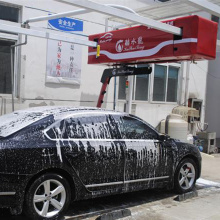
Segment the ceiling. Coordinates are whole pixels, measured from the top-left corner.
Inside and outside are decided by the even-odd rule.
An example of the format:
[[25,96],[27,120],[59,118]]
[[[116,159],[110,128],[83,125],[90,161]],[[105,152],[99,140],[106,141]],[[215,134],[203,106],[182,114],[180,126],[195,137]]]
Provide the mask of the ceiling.
[[[151,5],[134,10],[141,16],[142,16],[156,20],[160,20],[168,18],[176,17],[184,15],[191,14],[201,11],[201,10],[195,7],[188,4],[186,0],[169,0],[171,1],[163,2],[157,2]],[[117,22],[124,24],[131,25],[132,23],[128,21],[118,18],[111,17],[109,20]],[[208,0],[211,2],[220,6],[220,0]],[[144,2],[144,0],[143,0],[139,0],[137,1]]]

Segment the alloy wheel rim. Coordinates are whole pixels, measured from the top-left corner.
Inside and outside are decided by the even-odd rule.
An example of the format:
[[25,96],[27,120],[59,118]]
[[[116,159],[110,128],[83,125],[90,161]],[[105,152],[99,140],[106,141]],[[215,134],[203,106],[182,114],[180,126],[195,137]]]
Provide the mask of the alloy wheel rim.
[[188,163],[183,164],[183,165],[180,170],[179,173],[178,179],[180,187],[185,190],[189,189],[190,188],[191,188],[194,183],[195,177],[195,169],[193,165],[194,164],[192,164],[188,162]]
[[40,184],[34,193],[33,202],[35,210],[40,216],[49,218],[54,216],[58,214],[61,211],[65,204],[66,198],[66,191],[63,185],[63,184],[58,181],[53,179],[49,179]]

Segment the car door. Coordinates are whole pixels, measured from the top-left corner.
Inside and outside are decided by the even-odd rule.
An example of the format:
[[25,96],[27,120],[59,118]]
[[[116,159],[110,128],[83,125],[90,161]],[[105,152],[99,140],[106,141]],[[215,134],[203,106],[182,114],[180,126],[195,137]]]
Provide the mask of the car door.
[[125,140],[126,146],[125,150],[126,154],[125,167],[125,183],[136,183],[137,187],[141,187],[146,186],[146,188],[153,187],[155,181],[168,181],[170,175],[171,169],[170,165],[171,161],[169,150],[169,146],[163,143],[159,139],[159,134],[149,125],[144,122],[140,119],[135,117],[129,116],[123,116],[123,133],[122,135]]
[[53,127],[53,131],[48,130],[48,133],[54,132],[57,138],[56,139],[62,149],[62,153],[65,158],[71,165],[85,186],[91,190],[95,190],[98,186],[103,191],[107,186],[115,185],[118,181],[119,184],[123,183],[124,163],[124,150],[117,140],[120,135],[113,117],[110,115],[102,113],[85,113],[83,114],[76,114],[66,118]]

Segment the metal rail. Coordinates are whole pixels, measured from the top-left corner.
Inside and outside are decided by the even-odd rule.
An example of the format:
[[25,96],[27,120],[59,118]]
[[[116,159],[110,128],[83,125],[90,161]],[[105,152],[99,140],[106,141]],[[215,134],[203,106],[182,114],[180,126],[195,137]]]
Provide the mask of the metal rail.
[[[88,9],[80,9],[72,11],[71,11],[59,13],[46,16],[42,16],[28,19],[23,23],[26,24],[36,22],[48,20],[57,19],[59,18],[72,16],[84,14],[92,12],[92,10]],[[127,7],[121,5],[109,4],[104,4],[107,6],[124,10],[134,14],[138,15],[135,11]]]

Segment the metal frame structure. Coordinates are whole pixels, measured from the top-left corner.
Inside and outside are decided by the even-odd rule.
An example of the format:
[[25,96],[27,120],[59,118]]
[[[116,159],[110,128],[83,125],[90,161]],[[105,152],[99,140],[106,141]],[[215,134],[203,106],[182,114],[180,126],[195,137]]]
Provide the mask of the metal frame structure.
[[[31,18],[25,21],[24,23],[28,23],[39,22],[39,21],[55,19],[60,18],[60,16],[62,17],[66,16],[64,17],[79,15],[88,13],[92,12],[92,10],[86,9],[80,9],[76,10],[62,13],[59,13],[47,16],[43,16],[39,17]],[[137,14],[135,11],[127,7],[119,5],[111,4],[105,4],[105,6],[109,6],[115,8],[121,9],[132,13]]]
[[[60,18],[66,16],[70,16],[88,13],[91,12],[97,12],[105,15],[112,16],[126,20],[131,22],[135,24],[141,24],[159,30],[176,35],[181,36],[181,29],[177,27],[138,15],[135,11],[126,7],[117,5],[110,5],[112,4],[105,5],[96,3],[89,0],[55,0],[55,1],[68,4],[79,7],[84,8],[76,10],[57,14],[53,15],[43,16],[29,19],[24,22],[20,27],[16,24],[12,25],[5,24],[0,23],[0,30],[7,33],[11,33],[22,34],[26,36],[32,36],[42,38],[67,42],[98,48],[97,42],[79,39],[74,37],[65,35],[52,33],[51,31],[39,30],[33,29],[29,24],[33,22],[43,21],[47,20]],[[195,6],[210,13],[215,15],[220,16],[220,7],[216,5],[205,0],[199,0],[201,1],[193,0],[187,0],[186,2]],[[127,108],[129,112],[131,108]]]
[[[85,8],[72,11],[45,16],[42,16],[28,19],[20,26],[16,23],[10,22],[10,24],[4,23],[5,22],[0,23],[0,30],[7,33],[20,34],[25,35],[25,43],[18,44],[15,46],[20,46],[27,43],[27,36],[31,36],[36,37],[60,41],[73,43],[90,47],[98,48],[97,42],[80,39],[71,36],[71,37],[61,34],[53,33],[53,31],[37,30],[32,27],[30,27],[30,23],[55,19],[63,17],[68,16],[78,15],[88,13],[94,11],[109,15],[118,17],[149,26],[149,27],[153,27],[160,30],[178,35],[181,35],[181,29],[179,28],[156,21],[140,16],[133,10],[127,7],[123,6],[110,4],[104,5],[99,4],[89,1],[74,1],[68,2],[62,1],[65,3],[69,3]],[[12,52],[14,47],[11,47],[11,64],[12,90],[12,110],[14,111],[14,77],[13,60],[13,56]],[[116,104],[114,100],[114,109]],[[115,92],[115,98],[116,96],[116,90]]]
[[84,40],[72,37],[68,37],[64,35],[56,34],[52,33],[48,31],[41,31],[32,29],[29,25],[21,25],[21,27],[16,26],[12,25],[2,24],[0,22],[0,31],[3,31],[9,33],[13,33],[27,35],[35,37],[43,38],[47,39],[56,40],[78,44],[87,46],[92,47],[97,47],[97,43],[86,40]]
[[138,24],[142,24],[162,31],[176,35],[181,35],[181,29],[158,21],[141,16],[137,14],[132,13],[108,6],[100,4],[87,0],[56,0],[56,1],[65,3],[91,10],[100,13],[111,16],[117,17],[126,20],[138,23]]
[[28,44],[27,43],[27,35],[25,35],[25,41],[22,43],[16,44],[11,46],[10,50],[11,56],[11,74],[12,90],[12,111],[14,111],[14,92],[15,94],[14,89],[14,58],[13,54],[15,53],[13,53],[15,50],[15,48],[20,46]]
[[218,17],[220,17],[220,6],[217,5],[210,2],[206,0],[188,0],[187,3],[196,7],[202,10],[209,12],[209,13]]
[[[181,29],[168,24],[163,23],[158,21],[141,16],[131,9],[124,6],[109,4],[104,5],[93,2],[89,0],[54,0],[56,1],[84,8],[85,9],[80,9],[72,11],[45,16],[27,19],[21,27],[12,27],[4,24],[0,24],[0,30],[11,33],[15,33],[33,36],[43,38],[55,40],[61,40],[65,42],[69,42],[73,43],[87,46],[92,47],[97,47],[97,42],[91,42],[84,40],[76,39],[74,38],[51,33],[46,31],[42,31],[34,30],[30,28],[29,23],[47,20],[60,18],[66,16],[70,16],[83,14],[88,13],[93,11],[107,15],[116,17],[121,18],[125,20],[130,21],[136,24],[141,24],[169,33],[176,35],[181,35]],[[193,0],[186,0],[187,3],[197,7],[217,16],[220,16],[220,7],[206,0],[199,0],[201,1]]]

